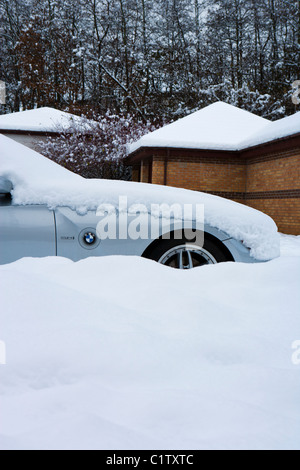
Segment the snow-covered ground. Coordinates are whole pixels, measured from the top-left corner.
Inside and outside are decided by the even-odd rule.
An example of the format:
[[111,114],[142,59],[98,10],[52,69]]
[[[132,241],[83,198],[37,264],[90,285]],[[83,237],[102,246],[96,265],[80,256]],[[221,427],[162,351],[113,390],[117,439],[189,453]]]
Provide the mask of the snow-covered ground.
[[62,258],[26,259],[0,267],[1,296],[0,339],[6,343],[6,365],[0,365],[0,449],[296,449],[300,449],[300,353],[292,348],[300,338],[300,237],[283,236],[281,257],[267,263],[249,265],[232,263],[206,266],[190,271],[173,270],[145,259],[130,257],[91,258],[77,263]]

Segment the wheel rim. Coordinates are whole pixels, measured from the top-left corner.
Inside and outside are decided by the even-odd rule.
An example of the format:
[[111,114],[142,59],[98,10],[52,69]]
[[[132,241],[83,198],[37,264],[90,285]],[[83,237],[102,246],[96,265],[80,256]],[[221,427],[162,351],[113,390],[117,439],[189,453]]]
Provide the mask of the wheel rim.
[[173,268],[182,269],[190,269],[201,266],[209,264],[217,264],[216,259],[208,251],[203,248],[192,245],[188,245],[184,244],[173,248],[166,252],[158,261],[158,262],[162,264]]

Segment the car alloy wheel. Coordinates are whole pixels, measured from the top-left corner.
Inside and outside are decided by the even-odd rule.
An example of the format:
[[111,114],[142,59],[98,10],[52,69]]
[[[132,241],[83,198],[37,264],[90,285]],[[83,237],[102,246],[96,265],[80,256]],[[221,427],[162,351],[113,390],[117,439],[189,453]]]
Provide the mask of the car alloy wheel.
[[206,265],[211,265],[224,262],[232,262],[234,260],[230,252],[222,242],[209,234],[204,233],[204,243],[202,245],[189,241],[184,237],[180,239],[171,238],[167,240],[162,238],[158,239],[144,252],[143,256],[147,258],[169,267],[186,270]]
[[201,266],[209,264],[217,264],[217,260],[215,259],[213,255],[203,248],[198,247],[194,245],[183,244],[172,248],[165,253],[161,257],[158,262],[167,266],[179,269],[190,269]]

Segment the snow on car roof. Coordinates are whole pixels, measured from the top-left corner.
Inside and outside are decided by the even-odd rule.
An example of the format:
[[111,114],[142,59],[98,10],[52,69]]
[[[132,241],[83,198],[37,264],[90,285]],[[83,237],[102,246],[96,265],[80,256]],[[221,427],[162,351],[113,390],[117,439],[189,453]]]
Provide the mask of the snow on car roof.
[[87,123],[84,119],[78,116],[49,107],[40,108],[7,114],[0,116],[0,129],[4,131],[6,130],[44,132],[55,132],[59,130],[67,130],[75,124],[86,127]]
[[193,149],[237,151],[241,150],[300,132],[300,112],[294,115],[274,122],[269,121],[254,114],[223,102],[217,102],[164,127],[146,135],[128,147],[129,154],[143,147],[189,148]]
[[32,185],[39,181],[48,180],[52,180],[53,182],[70,180],[75,181],[83,179],[35,151],[5,136],[0,134],[0,175],[4,176],[12,181],[15,187],[22,183]]
[[263,261],[279,256],[279,237],[276,224],[270,217],[254,209],[227,199],[204,193],[177,188],[148,184],[120,181],[86,179],[69,171],[38,153],[0,134],[0,176],[7,178],[13,183],[13,189],[12,194],[13,204],[21,205],[32,204],[45,204],[51,209],[60,206],[67,206],[84,215],[88,210],[96,210],[102,203],[109,203],[118,208],[120,196],[127,196],[128,207],[138,204],[143,204],[150,213],[152,204],[166,204],[170,207],[174,204],[204,204],[205,222],[216,228],[225,232],[231,237],[244,241],[245,245],[250,248],[252,256]]

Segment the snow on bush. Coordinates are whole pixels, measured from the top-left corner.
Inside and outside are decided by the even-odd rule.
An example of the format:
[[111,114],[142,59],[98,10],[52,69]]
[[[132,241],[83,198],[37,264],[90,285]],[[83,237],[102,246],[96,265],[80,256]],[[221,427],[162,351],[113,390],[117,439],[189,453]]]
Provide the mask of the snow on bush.
[[91,120],[82,117],[80,122],[71,122],[68,129],[58,127],[59,137],[49,137],[46,142],[41,142],[38,149],[42,154],[70,170],[83,176],[89,178],[130,179],[131,169],[123,164],[123,160],[126,155],[126,145],[140,138],[143,135],[156,129],[156,127],[149,122],[145,123],[138,121],[132,116],[117,116],[108,112],[103,116],[98,116]]

